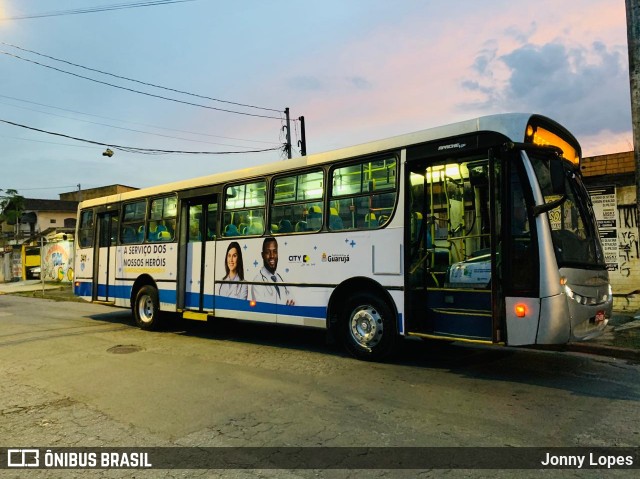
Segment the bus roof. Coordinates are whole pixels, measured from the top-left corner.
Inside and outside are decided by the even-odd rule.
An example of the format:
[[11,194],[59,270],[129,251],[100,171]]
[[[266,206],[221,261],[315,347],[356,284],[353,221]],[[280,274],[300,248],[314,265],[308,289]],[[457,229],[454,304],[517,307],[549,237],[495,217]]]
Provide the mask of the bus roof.
[[396,136],[380,140],[292,159],[282,160],[248,168],[224,172],[178,181],[118,194],[87,200],[80,203],[80,208],[104,205],[114,202],[124,201],[194,188],[234,181],[243,178],[257,177],[290,170],[296,170],[307,166],[318,165],[346,158],[354,158],[398,149],[435,140],[463,135],[481,131],[491,131],[499,133],[515,142],[523,142],[526,128],[532,118],[536,118],[561,130],[578,144],[574,137],[559,124],[548,118],[536,114],[516,113],[509,113],[486,116]]

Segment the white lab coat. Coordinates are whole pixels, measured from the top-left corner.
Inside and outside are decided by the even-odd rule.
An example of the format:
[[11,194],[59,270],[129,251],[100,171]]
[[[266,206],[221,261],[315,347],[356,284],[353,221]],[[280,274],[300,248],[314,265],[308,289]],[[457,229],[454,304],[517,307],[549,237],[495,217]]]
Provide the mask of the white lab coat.
[[286,304],[287,302],[294,301],[294,299],[289,288],[285,286],[279,286],[276,284],[285,282],[278,273],[273,274],[263,266],[253,280],[256,283],[262,282],[265,285],[251,284],[250,299],[259,302]]

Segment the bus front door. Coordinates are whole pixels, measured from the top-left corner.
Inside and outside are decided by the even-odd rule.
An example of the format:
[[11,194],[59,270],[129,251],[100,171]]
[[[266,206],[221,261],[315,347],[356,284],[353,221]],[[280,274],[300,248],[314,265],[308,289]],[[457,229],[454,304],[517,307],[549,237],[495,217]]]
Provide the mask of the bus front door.
[[94,254],[93,285],[92,297],[94,301],[110,302],[114,302],[115,298],[115,287],[114,282],[116,270],[116,251],[118,224],[118,212],[105,212],[97,214],[97,231],[96,254]]
[[186,240],[182,249],[180,263],[184,265],[183,296],[183,304],[181,308],[187,312],[184,316],[191,319],[206,319],[206,314],[214,311],[214,282],[215,238],[217,211],[217,203],[215,195],[204,198],[190,199],[183,207],[185,221],[183,221],[183,236]]
[[496,182],[489,180],[496,171],[489,160],[452,161],[449,157],[446,163],[424,163],[410,167],[410,205],[407,222],[411,248],[408,260],[408,298],[409,316],[407,330],[429,337],[459,339],[494,343],[497,337],[494,318],[492,271],[495,271],[495,232],[497,211],[494,190]]

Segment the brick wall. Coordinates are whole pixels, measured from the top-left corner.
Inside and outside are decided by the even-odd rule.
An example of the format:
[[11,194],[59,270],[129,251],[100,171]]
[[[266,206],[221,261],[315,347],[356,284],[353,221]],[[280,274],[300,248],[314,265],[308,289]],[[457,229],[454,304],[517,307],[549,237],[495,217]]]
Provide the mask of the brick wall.
[[582,173],[585,178],[608,175],[635,174],[635,162],[633,150],[627,152],[623,152],[584,158],[582,161]]

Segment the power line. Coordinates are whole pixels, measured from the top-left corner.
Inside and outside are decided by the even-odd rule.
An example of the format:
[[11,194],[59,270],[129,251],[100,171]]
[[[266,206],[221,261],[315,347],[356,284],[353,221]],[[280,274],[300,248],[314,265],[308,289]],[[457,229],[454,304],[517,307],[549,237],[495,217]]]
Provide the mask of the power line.
[[215,98],[159,85],[148,82],[138,80],[104,71],[97,69],[84,66],[35,51],[4,42],[0,42],[0,44],[56,61],[61,62],[76,67],[121,79],[152,87],[200,98],[233,105],[281,113],[281,111],[276,109],[262,107],[230,101]]
[[14,140],[34,142],[40,143],[49,144],[60,146],[79,148],[92,148],[91,146],[83,145],[76,145],[46,141],[27,138],[13,137],[4,135],[0,135],[0,137],[9,139]]
[[[171,131],[201,136],[254,143],[276,144],[277,142],[260,140],[252,140],[241,138],[224,136],[178,129],[170,128],[139,122],[134,122],[126,120],[87,113],[75,110],[64,108],[54,106],[0,94],[0,98],[4,98],[16,101],[67,112],[91,117],[105,119],[134,125],[138,125],[167,131]],[[3,104],[19,108],[27,108],[5,103]],[[52,113],[48,113],[37,110],[31,110],[38,112],[53,115]],[[68,118],[63,116],[59,117]]]
[[59,189],[66,188],[77,188],[77,185],[65,185],[61,186],[52,186],[48,187],[28,188],[11,188],[18,191],[22,191],[43,190]]
[[232,151],[221,151],[217,152],[207,151],[164,150],[160,149],[152,149],[117,145],[80,138],[60,133],[48,131],[13,122],[6,120],[0,119],[0,122],[38,132],[70,139],[100,146],[104,146],[126,152],[146,154],[189,154],[212,155],[256,153],[279,150],[283,149],[282,145],[272,148],[256,150]]
[[101,12],[104,11],[110,11],[124,9],[164,5],[175,3],[181,3],[195,1],[193,0],[151,0],[147,1],[139,1],[85,8],[79,8],[38,14],[22,15],[11,17],[6,17],[0,18],[0,20],[18,20],[39,18],[59,16]]
[[1,50],[0,49],[0,54],[38,65],[49,69],[87,80],[97,83],[143,95],[162,99],[192,106],[229,113],[262,118],[275,119],[281,121],[281,117],[270,116],[238,111],[219,108],[185,101],[146,92],[126,87],[95,79],[71,72],[38,62],[34,60],[24,58],[14,54]]
[[[226,146],[238,148],[244,148],[244,146],[226,144],[224,143],[218,143],[207,141],[167,135],[129,128],[121,127],[104,123],[90,121],[88,120],[81,120],[65,116],[30,108],[13,105],[2,102],[0,104],[1,104],[36,112],[60,118],[63,118],[75,121],[79,121],[85,123],[117,129],[131,132],[144,134],[185,141],[209,144],[221,146]],[[272,144],[277,144],[273,142],[268,142]]]

